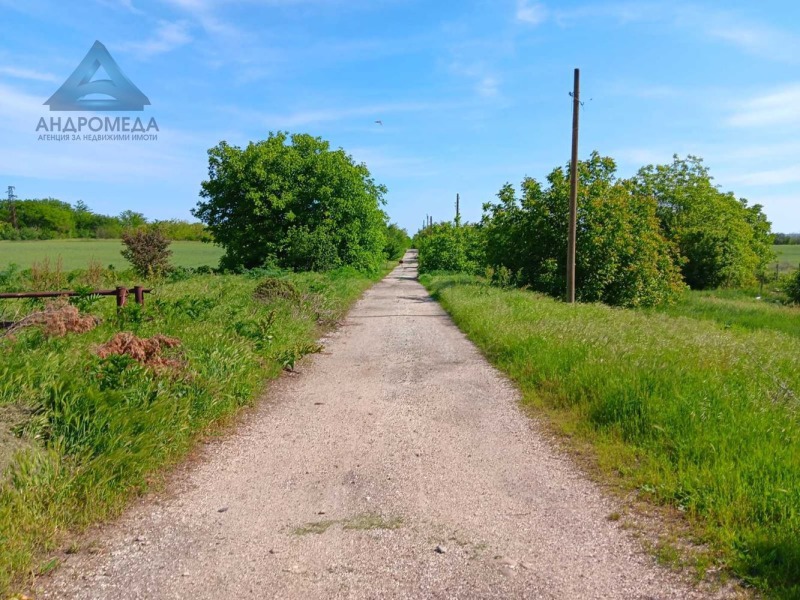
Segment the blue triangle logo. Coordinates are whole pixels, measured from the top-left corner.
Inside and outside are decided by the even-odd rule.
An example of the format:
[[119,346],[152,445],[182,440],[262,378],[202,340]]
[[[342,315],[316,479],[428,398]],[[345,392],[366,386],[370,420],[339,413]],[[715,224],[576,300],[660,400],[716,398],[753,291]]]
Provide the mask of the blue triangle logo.
[[[151,105],[149,100],[122,72],[104,45],[96,40],[93,46],[75,70],[64,83],[44,104],[49,106],[51,111],[143,111],[145,105]],[[102,66],[110,79],[91,80]],[[111,98],[86,98],[86,96],[96,94],[108,96]]]

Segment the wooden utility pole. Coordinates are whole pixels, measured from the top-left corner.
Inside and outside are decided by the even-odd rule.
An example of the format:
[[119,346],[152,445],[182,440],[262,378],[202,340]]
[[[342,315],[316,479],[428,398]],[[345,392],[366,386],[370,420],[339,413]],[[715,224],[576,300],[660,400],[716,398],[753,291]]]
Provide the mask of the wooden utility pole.
[[460,194],[457,193],[456,202],[456,215],[455,222],[457,228],[460,224]]
[[567,266],[567,303],[575,303],[576,240],[577,228],[577,200],[578,184],[577,173],[579,128],[580,92],[580,71],[577,67],[574,71],[573,110],[572,143],[572,151],[570,167],[570,197],[568,243]]

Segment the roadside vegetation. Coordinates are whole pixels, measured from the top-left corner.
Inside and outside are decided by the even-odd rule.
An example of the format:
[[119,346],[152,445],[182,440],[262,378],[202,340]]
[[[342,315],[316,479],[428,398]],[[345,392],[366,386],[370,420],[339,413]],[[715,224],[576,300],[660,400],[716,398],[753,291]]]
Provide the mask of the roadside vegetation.
[[[676,156],[671,164],[643,167],[633,179],[618,179],[614,160],[594,152],[588,160],[578,162],[579,185],[576,281],[577,300],[627,307],[658,306],[675,301],[687,289],[706,289],[746,287],[768,280],[768,268],[775,257],[772,247],[773,234],[761,206],[718,190],[700,158],[690,156],[684,159]],[[521,197],[510,183],[503,186],[494,202],[486,202],[482,222],[475,224],[437,224],[419,231],[415,237],[421,272],[444,270],[486,275],[499,285],[523,287],[561,298],[565,294],[569,189],[568,167],[558,167],[548,175],[546,185],[527,177],[521,182]]]
[[[0,597],[29,583],[33,577],[57,567],[61,553],[74,551],[75,535],[88,525],[117,516],[131,498],[146,491],[201,438],[228,422],[240,408],[253,403],[267,382],[286,370],[292,371],[302,357],[319,351],[318,336],[334,325],[365,289],[383,276],[410,244],[408,233],[389,222],[381,207],[383,188],[373,183],[364,165],[355,165],[343,151],[328,151],[326,142],[306,135],[291,138],[303,151],[298,154],[277,142],[264,143],[274,155],[265,164],[250,156],[251,172],[227,177],[219,160],[236,159],[238,151],[223,144],[210,152],[211,180],[203,184],[207,200],[198,207],[225,254],[218,269],[204,264],[191,268],[177,264],[178,253],[164,228],[145,222],[123,230],[124,245],[114,241],[116,254],[126,258],[126,268],[109,268],[97,260],[86,260],[79,269],[64,270],[60,257],[48,257],[25,268],[20,267],[22,249],[35,242],[5,241],[12,265],[0,267],[0,292],[76,290],[80,294],[70,299],[0,301],[0,321],[15,323],[0,334]],[[91,295],[91,290],[136,284],[152,288],[143,308],[132,301],[120,311],[111,299]],[[254,177],[291,173],[297,159],[313,178],[288,179],[277,189]],[[248,184],[248,200],[225,195],[226,185],[239,185],[239,175]],[[233,210],[231,223],[215,209],[218,191]],[[293,193],[298,201],[283,202]]]
[[[144,310],[132,303],[118,315],[112,299],[87,297],[73,299],[81,313],[97,317],[101,324],[84,333],[73,332],[63,311],[55,312],[50,319],[0,338],[0,413],[5,428],[13,428],[18,440],[14,456],[3,456],[4,475],[0,484],[0,596],[14,579],[34,575],[55,551],[63,550],[69,532],[117,514],[131,497],[145,491],[164,466],[175,462],[190,449],[194,441],[256,398],[266,381],[293,367],[302,356],[317,349],[316,339],[322,329],[332,326],[362,291],[380,277],[381,271],[369,275],[345,269],[321,274],[264,273],[256,271],[241,275],[194,275],[179,281],[151,281],[155,291],[148,296]],[[12,320],[47,309],[42,302],[14,301],[22,312]],[[149,348],[147,340],[161,340],[157,335],[175,341]],[[57,334],[60,320],[68,324],[63,336]],[[276,286],[292,294],[269,293]],[[134,338],[116,338],[123,332]],[[108,283],[119,283],[115,275]]]
[[[486,280],[467,275],[422,275],[422,281],[485,355],[520,386],[526,404],[547,415],[550,425],[584,451],[589,443],[588,457],[606,477],[646,501],[666,505],[683,513],[695,532],[695,541],[709,549],[694,565],[699,577],[715,562],[776,598],[797,598],[800,593],[800,426],[797,393],[800,388],[800,338],[797,334],[798,313],[777,314],[788,309],[761,304],[749,311],[729,310],[730,327],[715,319],[700,319],[643,311],[615,309],[601,304],[568,305],[541,294],[492,286]],[[774,326],[784,318],[793,325]]]
[[[519,191],[507,183],[492,202],[486,203],[480,223],[435,223],[416,233],[422,281],[487,357],[519,385],[526,404],[564,436],[567,446],[587,458],[594,471],[640,500],[664,506],[689,526],[697,546],[689,559],[701,578],[709,568],[722,567],[774,598],[800,598],[800,285],[795,235],[774,236],[762,208],[718,189],[698,157],[676,158],[670,164],[644,167],[630,180],[616,178],[614,160],[595,153],[578,165],[579,183],[576,284],[579,305],[563,304],[566,287],[566,241],[569,189],[568,168],[554,168],[544,184],[526,177]],[[680,551],[661,548],[662,554],[679,558]]]

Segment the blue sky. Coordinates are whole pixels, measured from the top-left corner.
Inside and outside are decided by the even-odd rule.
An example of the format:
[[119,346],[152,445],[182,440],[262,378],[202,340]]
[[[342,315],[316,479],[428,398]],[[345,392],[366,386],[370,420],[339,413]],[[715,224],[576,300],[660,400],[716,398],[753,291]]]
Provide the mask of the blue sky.
[[[721,188],[763,205],[776,231],[800,231],[800,3],[787,1],[669,2],[619,2],[503,0],[125,0],[0,0],[3,33],[0,49],[0,190],[15,184],[19,198],[54,197],[73,203],[81,198],[96,212],[115,214],[130,208],[153,218],[189,218],[207,169],[206,150],[223,140],[240,146],[278,130],[316,134],[347,150],[389,188],[387,210],[392,220],[414,233],[427,213],[439,220],[452,218],[457,191],[466,220],[479,220],[482,206],[507,181],[518,184],[526,174],[540,179],[570,158],[572,69],[582,68],[581,158],[595,149],[616,159],[622,176],[630,176],[643,164],[669,162],[673,153],[701,155]],[[126,76],[147,95],[153,105],[129,116],[156,117],[160,130],[157,142],[41,142],[34,133],[40,117],[53,116],[43,104],[74,70],[96,39],[104,43]]]

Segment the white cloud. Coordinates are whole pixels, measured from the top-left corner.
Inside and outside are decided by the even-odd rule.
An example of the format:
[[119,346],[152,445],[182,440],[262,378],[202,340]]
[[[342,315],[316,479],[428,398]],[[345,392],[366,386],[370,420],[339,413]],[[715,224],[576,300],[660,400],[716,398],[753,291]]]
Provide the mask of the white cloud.
[[727,178],[727,182],[745,185],[762,186],[776,186],[790,184],[800,183],[800,166],[795,165],[786,167],[731,175]]
[[780,62],[800,63],[800,37],[796,33],[760,22],[749,13],[723,8],[708,8],[685,2],[666,3],[660,2],[624,2],[594,3],[567,9],[553,10],[553,18],[560,25],[567,26],[577,21],[602,18],[615,20],[622,24],[649,22],[661,23],[691,32],[702,37],[718,40],[735,46],[745,52]]
[[735,17],[725,14],[712,16],[706,20],[706,33],[710,36],[732,44],[749,53],[782,62],[796,63],[800,62],[800,37],[779,29],[756,23],[738,21]]
[[192,38],[189,34],[189,25],[186,21],[173,22],[161,21],[154,36],[144,41],[125,44],[120,46],[122,50],[134,52],[146,58],[171,51],[190,42]]
[[800,83],[796,83],[757,96],[747,100],[736,106],[733,113],[727,120],[727,124],[739,127],[762,127],[772,125],[778,125],[782,127],[800,124]]
[[480,96],[484,98],[494,98],[500,96],[500,78],[493,69],[488,66],[484,61],[479,61],[468,63],[464,63],[459,61],[455,61],[448,66],[452,72],[457,75],[472,80],[475,92]]
[[0,75],[6,75],[14,78],[31,80],[35,81],[52,82],[56,83],[60,81],[58,77],[52,74],[28,69],[9,66],[0,66]]
[[137,15],[143,15],[144,12],[135,7],[132,0],[96,0],[101,4],[116,9],[122,9]]
[[480,96],[488,98],[499,96],[499,81],[495,76],[487,75],[480,79],[476,87],[477,92]]
[[542,3],[536,2],[532,2],[529,0],[517,0],[516,17],[517,21],[532,25],[538,25],[544,22],[547,17],[547,9]]

